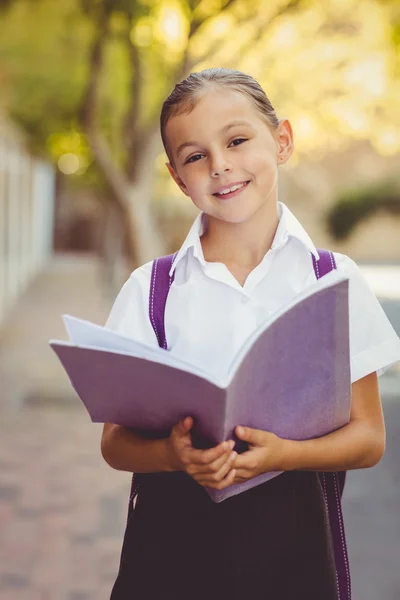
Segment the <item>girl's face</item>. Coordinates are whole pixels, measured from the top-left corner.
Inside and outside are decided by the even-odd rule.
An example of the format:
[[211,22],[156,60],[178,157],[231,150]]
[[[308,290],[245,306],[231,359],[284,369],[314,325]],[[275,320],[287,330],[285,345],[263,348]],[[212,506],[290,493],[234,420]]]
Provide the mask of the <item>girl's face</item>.
[[173,162],[167,164],[170,173],[182,191],[189,196],[197,207],[211,217],[233,223],[241,223],[252,218],[263,208],[267,209],[276,204],[277,165],[286,162],[293,150],[292,128],[287,120],[281,121],[278,130],[273,133],[253,104],[246,96],[225,88],[216,88],[205,93],[191,113],[171,117],[167,123],[165,132]]

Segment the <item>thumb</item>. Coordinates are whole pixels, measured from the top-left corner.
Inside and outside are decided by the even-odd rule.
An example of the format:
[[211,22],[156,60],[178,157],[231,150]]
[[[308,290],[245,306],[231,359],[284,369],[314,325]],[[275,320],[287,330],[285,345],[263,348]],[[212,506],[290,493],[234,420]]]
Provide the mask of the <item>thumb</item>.
[[266,432],[262,430],[254,429],[249,427],[237,426],[235,432],[238,438],[249,443],[250,444],[256,446],[263,446],[266,442]]
[[192,417],[186,417],[178,422],[174,427],[175,432],[178,436],[182,436],[182,437],[188,434],[193,425],[193,421]]

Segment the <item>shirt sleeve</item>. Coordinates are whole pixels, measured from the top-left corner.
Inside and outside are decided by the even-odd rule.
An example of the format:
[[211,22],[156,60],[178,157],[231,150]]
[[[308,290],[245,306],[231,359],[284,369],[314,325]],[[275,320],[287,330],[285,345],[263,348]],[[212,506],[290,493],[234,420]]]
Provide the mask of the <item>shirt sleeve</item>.
[[135,270],[124,284],[117,297],[114,303],[106,323],[105,327],[114,331],[143,343],[154,346],[158,346],[157,339],[151,324],[149,316],[149,294],[152,262],[150,262]]
[[376,297],[370,288],[362,272],[353,260],[344,255],[335,253],[338,272],[349,278],[349,327],[350,347],[351,379],[352,383],[371,373],[376,371],[380,377],[388,368],[400,360],[400,340]]

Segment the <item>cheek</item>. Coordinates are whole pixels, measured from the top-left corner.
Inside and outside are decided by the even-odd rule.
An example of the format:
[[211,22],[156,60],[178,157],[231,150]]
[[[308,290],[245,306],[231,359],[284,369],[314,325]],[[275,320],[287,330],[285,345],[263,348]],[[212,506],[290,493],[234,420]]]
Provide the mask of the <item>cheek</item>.
[[204,192],[205,185],[208,185],[208,180],[204,173],[203,174],[199,168],[197,171],[193,170],[191,174],[187,178],[187,183],[186,181],[187,188],[190,193],[195,195]]
[[268,153],[264,151],[256,155],[249,166],[249,171],[253,173],[258,179],[263,180],[269,180],[270,178],[275,176],[275,172],[277,167],[275,157],[273,157]]

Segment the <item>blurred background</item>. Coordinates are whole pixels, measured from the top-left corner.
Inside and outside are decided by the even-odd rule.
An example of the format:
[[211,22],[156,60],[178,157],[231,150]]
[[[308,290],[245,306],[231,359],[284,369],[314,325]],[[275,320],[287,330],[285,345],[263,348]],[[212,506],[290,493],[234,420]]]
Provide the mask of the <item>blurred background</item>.
[[[92,425],[47,343],[49,338],[66,338],[60,316],[65,312],[103,325],[122,282],[136,266],[179,247],[197,211],[168,176],[158,126],[161,104],[176,83],[192,71],[216,65],[244,70],[260,81],[278,113],[292,121],[297,149],[289,165],[280,170],[280,197],[301,221],[317,245],[348,254],[359,264],[397,332],[400,333],[400,6],[399,0],[251,0],[0,0],[0,598],[6,600],[107,600],[116,575],[126,516],[130,475],[113,471],[100,458],[101,425]],[[343,500],[355,598],[365,600],[397,600],[400,596],[400,465],[400,371],[395,366],[380,380],[389,442],[384,459],[372,470],[350,472]]]

